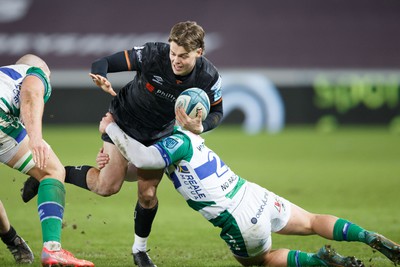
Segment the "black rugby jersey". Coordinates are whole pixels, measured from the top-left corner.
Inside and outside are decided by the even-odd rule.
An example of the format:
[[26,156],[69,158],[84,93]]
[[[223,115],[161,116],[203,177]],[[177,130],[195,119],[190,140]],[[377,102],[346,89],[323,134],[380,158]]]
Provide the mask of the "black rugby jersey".
[[[217,123],[214,122],[210,125],[217,125],[221,119],[222,113],[221,79],[217,70],[210,61],[203,56],[198,58],[193,71],[181,80],[176,81],[181,77],[174,75],[169,57],[169,44],[163,43],[146,43],[144,46],[136,47],[129,51],[125,51],[123,58],[121,53],[117,60],[125,60],[125,65],[121,64],[116,64],[117,57],[108,57],[107,66],[107,73],[113,72],[122,71],[126,68],[136,72],[134,79],[122,88],[112,100],[110,106],[110,110],[117,124],[128,134],[139,141],[147,145],[151,144],[163,137],[172,134],[175,119],[175,114],[174,107],[176,99],[183,90],[193,87],[197,87],[202,89],[208,94],[210,101],[212,107],[221,104]],[[92,66],[92,71],[106,77],[106,73],[97,66]],[[203,122],[206,124],[208,119],[215,120],[215,116],[211,115]],[[210,114],[213,112],[211,107]]]

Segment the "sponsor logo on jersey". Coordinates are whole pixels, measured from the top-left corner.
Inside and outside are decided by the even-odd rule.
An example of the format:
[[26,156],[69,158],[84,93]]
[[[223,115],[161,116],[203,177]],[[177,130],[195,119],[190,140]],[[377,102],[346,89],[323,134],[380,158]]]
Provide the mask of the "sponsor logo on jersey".
[[167,149],[174,149],[174,147],[178,144],[178,140],[175,139],[171,137],[170,138],[166,138],[164,141],[164,144]]
[[231,184],[233,184],[236,180],[237,182],[238,176],[236,175],[232,175],[232,176],[228,178],[228,180],[224,182],[221,186],[222,191],[224,191],[229,188]]
[[178,171],[182,173],[190,173],[190,172],[186,166],[178,166]]
[[180,176],[180,180],[182,180],[187,192],[190,193],[191,197],[195,200],[201,199],[206,197],[205,193],[203,193],[203,189],[201,187],[198,183],[195,177],[191,174],[184,174],[182,173],[178,176]]
[[134,48],[136,52],[137,58],[139,62],[142,62],[142,51],[144,48],[144,46],[135,46]]
[[164,90],[158,89],[157,89],[155,93],[157,96],[163,98],[172,102],[175,102],[176,101],[176,97],[173,94],[162,91]]
[[214,101],[212,102],[215,102],[221,98],[222,96],[221,88],[221,84],[222,82],[221,77],[219,77],[216,83],[212,86],[211,91],[215,92],[214,93]]
[[162,77],[155,75],[153,75],[153,77],[152,81],[154,81],[156,83],[160,85],[162,85],[164,81],[163,81]]
[[202,143],[198,146],[196,148],[201,152],[205,147],[205,146],[204,142]]
[[149,83],[146,83],[146,88],[151,92],[153,92],[155,88],[154,86]]
[[264,197],[261,201],[261,205],[259,207],[255,216],[251,219],[251,223],[256,224],[258,220],[261,216],[265,210],[268,202],[268,194],[269,193],[265,192]]
[[283,210],[281,209],[286,210],[285,206],[280,198],[276,197],[275,198],[274,206],[279,213]]
[[17,85],[15,89],[13,89],[13,95],[14,93],[13,99],[16,104],[18,104],[20,102],[20,98],[21,84],[23,83],[21,83]]

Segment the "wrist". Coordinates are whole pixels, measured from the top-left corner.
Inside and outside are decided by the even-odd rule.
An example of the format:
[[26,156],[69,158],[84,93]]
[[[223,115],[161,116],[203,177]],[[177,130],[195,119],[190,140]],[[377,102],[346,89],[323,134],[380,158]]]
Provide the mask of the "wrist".
[[204,128],[202,124],[201,124],[198,130],[197,134],[201,134],[204,130]]

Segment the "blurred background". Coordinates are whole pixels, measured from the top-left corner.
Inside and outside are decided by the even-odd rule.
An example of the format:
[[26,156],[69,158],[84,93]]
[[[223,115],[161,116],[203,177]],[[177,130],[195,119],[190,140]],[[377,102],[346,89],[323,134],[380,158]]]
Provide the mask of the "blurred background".
[[[179,21],[194,20],[206,30],[206,55],[219,70],[223,78],[223,93],[225,113],[224,124],[241,124],[244,131],[251,134],[262,132],[278,133],[288,125],[306,124],[314,125],[328,131],[342,125],[380,125],[400,134],[400,0],[343,0],[271,1],[263,0],[241,1],[211,0],[195,1],[191,0],[181,1],[88,0],[73,2],[46,0],[0,0],[0,65],[12,64],[24,53],[34,53],[44,58],[52,70],[53,97],[46,107],[44,119],[45,124],[72,124],[97,123],[106,111],[111,97],[95,87],[88,75],[91,64],[97,58],[152,41],[166,42],[171,27]],[[133,78],[134,72],[108,75],[115,89],[120,88]]]

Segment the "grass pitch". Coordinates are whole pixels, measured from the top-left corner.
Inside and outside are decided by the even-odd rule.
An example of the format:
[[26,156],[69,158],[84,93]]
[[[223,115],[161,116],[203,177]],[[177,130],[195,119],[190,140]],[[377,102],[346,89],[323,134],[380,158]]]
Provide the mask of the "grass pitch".
[[[280,134],[272,135],[265,133],[250,136],[246,135],[238,128],[222,126],[210,133],[204,134],[207,144],[238,174],[267,188],[312,212],[333,214],[351,220],[367,229],[377,231],[400,243],[400,213],[399,209],[400,167],[400,136],[389,132],[386,128],[341,128],[329,134],[321,133],[310,127],[288,127]],[[121,191],[116,195],[104,198],[70,185],[66,185],[67,194],[62,239],[63,247],[78,256],[92,261],[99,267],[103,266],[116,267],[133,266],[131,247],[133,240],[133,212],[137,197],[136,183],[125,183]],[[148,245],[152,259],[159,267],[178,266],[240,266],[233,258],[225,244],[219,237],[219,231],[194,211],[189,208],[165,176],[158,189],[160,204]],[[40,225],[36,209],[36,198],[27,204],[22,202],[19,191],[26,176],[0,165],[0,197],[6,208],[11,223],[29,244],[37,257],[33,266],[40,266],[40,253],[42,245]],[[44,131],[45,138],[66,165],[95,164],[95,156],[102,143],[96,125],[83,126],[47,126]],[[301,237],[295,236],[284,236],[273,234],[273,248],[283,247],[314,252],[325,244],[331,244],[340,254],[357,256],[368,266],[380,267],[393,266],[385,257],[363,244],[329,241],[316,236]],[[0,242],[0,266],[16,266],[11,255],[4,245]]]

